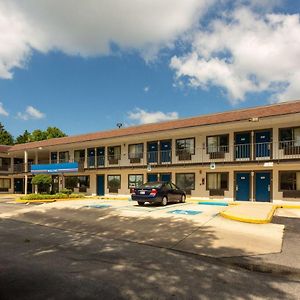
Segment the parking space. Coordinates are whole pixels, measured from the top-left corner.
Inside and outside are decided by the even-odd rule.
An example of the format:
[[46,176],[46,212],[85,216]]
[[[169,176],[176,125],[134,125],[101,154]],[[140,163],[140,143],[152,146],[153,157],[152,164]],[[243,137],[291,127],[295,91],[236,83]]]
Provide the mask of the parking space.
[[65,230],[72,230],[94,234],[107,238],[124,240],[204,255],[218,257],[248,255],[255,255],[280,252],[282,243],[284,225],[275,224],[265,224],[261,225],[242,223],[222,218],[220,214],[226,207],[222,206],[187,203],[168,204],[167,206],[151,205],[139,206],[135,201],[120,200],[83,199],[81,200],[49,203],[37,206],[23,205],[21,210],[1,214],[0,217],[11,218],[16,220],[48,226]]

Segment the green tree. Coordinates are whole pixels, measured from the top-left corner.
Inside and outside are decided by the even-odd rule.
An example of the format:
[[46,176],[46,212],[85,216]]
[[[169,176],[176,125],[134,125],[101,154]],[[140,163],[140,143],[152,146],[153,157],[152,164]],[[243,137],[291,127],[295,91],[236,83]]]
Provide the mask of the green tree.
[[58,128],[56,127],[48,127],[45,132],[46,133],[46,137],[47,139],[56,138],[65,137],[66,135],[65,133]]
[[13,142],[13,137],[5,128],[0,121],[0,144],[3,145],[12,145],[14,141]]
[[29,131],[25,130],[24,133],[18,136],[15,141],[15,144],[20,144],[29,142],[31,139],[31,133]]
[[34,130],[31,134],[30,138],[30,142],[39,141],[46,140],[47,138],[46,132],[39,129]]
[[32,178],[32,184],[38,186],[38,190],[41,192],[49,192],[49,188],[52,183],[52,179],[50,175],[42,174],[38,174]]

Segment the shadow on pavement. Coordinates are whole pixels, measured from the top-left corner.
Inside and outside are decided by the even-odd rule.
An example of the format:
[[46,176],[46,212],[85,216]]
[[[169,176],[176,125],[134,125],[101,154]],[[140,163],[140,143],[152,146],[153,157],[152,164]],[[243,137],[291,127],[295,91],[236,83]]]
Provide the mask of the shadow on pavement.
[[[59,209],[53,208],[42,212],[35,211],[24,213],[14,217],[15,220],[2,219],[0,223],[0,240],[1,244],[0,257],[1,264],[0,281],[0,299],[175,299],[232,299],[236,298],[247,299],[259,298],[282,299],[294,299],[297,292],[296,283],[281,278],[230,267],[216,260],[174,251],[169,249],[194,231],[198,230],[199,225],[187,219],[174,223],[171,218],[152,218],[145,216],[137,218],[117,215],[112,209]],[[201,247],[209,248],[215,238],[214,233],[207,228],[201,232],[203,241]],[[229,249],[220,249],[221,252]]]

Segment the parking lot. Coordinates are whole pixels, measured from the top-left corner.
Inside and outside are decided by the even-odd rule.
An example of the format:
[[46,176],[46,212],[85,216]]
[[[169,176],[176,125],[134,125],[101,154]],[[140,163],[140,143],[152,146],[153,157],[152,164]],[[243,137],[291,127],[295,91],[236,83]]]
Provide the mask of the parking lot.
[[240,223],[225,219],[218,214],[227,207],[223,206],[203,205],[189,203],[171,204],[164,207],[155,205],[138,206],[136,202],[123,200],[90,200],[83,200],[59,202],[32,206],[22,206],[22,209],[11,213],[3,213],[2,216],[22,221],[64,229],[71,227],[79,231],[86,230],[100,236],[112,236],[124,240],[173,249],[213,257],[228,257],[248,255],[258,255],[270,253],[279,253],[281,249],[284,226],[279,224],[265,224],[261,225],[255,224]]
[[[14,204],[10,201],[0,203],[1,207],[11,205],[11,209],[1,210],[0,235],[1,248],[0,299],[100,299],[206,299],[217,298],[228,299],[237,298],[260,299],[266,296],[273,299],[295,299],[300,292],[298,280],[265,273],[250,272],[239,267],[229,259],[256,257],[256,261],[262,262],[268,256],[272,263],[272,256],[279,262],[281,250],[284,224],[247,224],[224,219],[218,215],[225,207],[187,203],[183,204],[170,204],[165,207],[148,205],[141,207],[134,202],[125,200],[121,201],[116,200],[84,199],[83,200],[59,202],[37,205]],[[286,244],[286,248],[295,252],[297,248]],[[291,235],[293,241],[298,238]]]

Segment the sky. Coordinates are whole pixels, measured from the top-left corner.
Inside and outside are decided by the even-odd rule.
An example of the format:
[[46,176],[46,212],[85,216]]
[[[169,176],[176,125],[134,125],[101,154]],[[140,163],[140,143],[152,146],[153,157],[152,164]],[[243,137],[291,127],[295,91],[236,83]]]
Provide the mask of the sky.
[[45,129],[49,126],[57,126],[69,135],[78,134],[116,128],[117,122],[126,126],[163,121],[266,104],[300,99],[300,0],[184,0],[41,0],[0,0],[0,121],[15,137],[25,130]]

